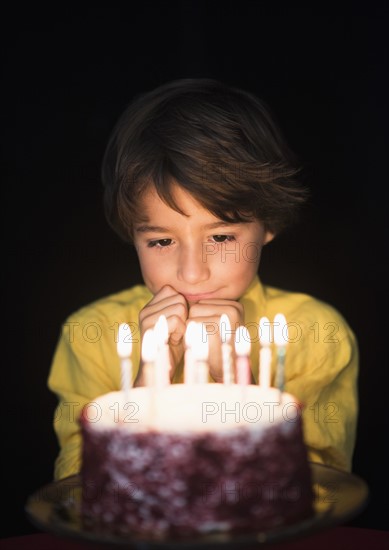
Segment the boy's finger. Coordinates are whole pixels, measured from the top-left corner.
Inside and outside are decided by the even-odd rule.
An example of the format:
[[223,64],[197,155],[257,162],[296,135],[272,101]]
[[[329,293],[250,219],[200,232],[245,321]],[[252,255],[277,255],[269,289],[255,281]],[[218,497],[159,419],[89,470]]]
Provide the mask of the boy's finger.
[[185,332],[186,328],[187,310],[186,306],[180,303],[176,303],[162,309],[159,309],[154,312],[147,311],[145,316],[141,320],[141,328],[143,333],[149,328],[153,328],[162,314],[166,316],[169,336],[180,327],[180,331]]
[[149,304],[156,303],[157,303],[162,300],[171,296],[180,295],[173,287],[169,285],[165,285],[156,293],[150,301]]
[[145,319],[152,316],[156,317],[156,321],[158,319],[159,315],[164,314],[166,317],[170,314],[172,314],[172,308],[176,309],[176,313],[180,315],[184,321],[187,319],[188,313],[188,308],[187,303],[185,299],[182,295],[176,294],[175,295],[166,297],[157,302],[153,303],[150,302],[140,311],[139,316],[141,323],[143,323]]
[[229,302],[221,304],[211,303],[212,302],[202,303],[198,302],[190,307],[188,317],[190,319],[197,320],[196,317],[216,317],[220,318],[223,313],[227,315],[231,322],[238,322],[243,323],[244,313],[244,309],[242,305],[238,302]]

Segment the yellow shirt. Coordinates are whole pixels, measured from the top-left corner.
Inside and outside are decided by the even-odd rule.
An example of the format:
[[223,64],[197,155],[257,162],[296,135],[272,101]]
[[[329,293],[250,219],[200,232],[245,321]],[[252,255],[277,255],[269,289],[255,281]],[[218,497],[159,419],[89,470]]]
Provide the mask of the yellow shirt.
[[[285,365],[285,390],[298,398],[303,405],[304,432],[310,460],[327,464],[345,470],[350,470],[355,441],[358,405],[357,396],[358,348],[354,334],[341,315],[331,306],[305,294],[293,293],[262,285],[256,278],[239,301],[244,305],[246,326],[249,330],[252,340],[251,359],[254,378],[258,382],[258,325],[260,317],[267,316],[271,322],[277,313],[284,313],[288,324],[288,340]],[[78,418],[84,405],[102,394],[120,389],[120,365],[116,350],[116,337],[120,323],[126,322],[131,325],[134,336],[132,356],[135,379],[140,357],[140,336],[138,326],[138,316],[140,311],[153,296],[144,285],[139,285],[94,302],[71,315],[62,326],[62,332],[54,356],[47,385],[58,397],[59,403],[54,416],[54,428],[58,438],[60,449],[55,466],[55,480],[80,472],[81,440]],[[173,383],[182,382],[183,364],[177,369]],[[275,382],[276,358],[273,352],[272,367],[272,382]]]

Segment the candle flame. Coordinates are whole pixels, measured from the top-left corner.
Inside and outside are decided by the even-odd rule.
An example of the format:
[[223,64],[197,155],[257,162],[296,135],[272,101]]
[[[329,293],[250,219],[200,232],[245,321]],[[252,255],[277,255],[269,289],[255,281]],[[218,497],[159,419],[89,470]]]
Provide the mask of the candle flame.
[[143,336],[142,345],[142,361],[145,363],[150,363],[156,361],[157,349],[157,343],[155,334],[152,328],[146,330]]
[[235,339],[235,351],[238,356],[247,356],[250,354],[251,344],[250,335],[248,329],[244,326],[239,326],[236,332]]
[[160,315],[155,325],[154,330],[157,343],[157,346],[161,347],[162,346],[168,343],[168,327],[167,320],[165,316],[166,315]]
[[287,326],[286,319],[284,315],[278,312],[274,319],[274,341],[277,346],[285,346],[288,340],[288,331]]
[[122,323],[119,327],[118,333],[117,352],[120,358],[124,359],[130,357],[132,352],[132,335],[130,327],[127,323]]
[[222,314],[220,318],[220,335],[222,343],[225,343],[230,341],[231,337],[231,324],[229,318],[226,314]]
[[260,318],[259,327],[259,331],[260,341],[261,345],[265,346],[269,346],[271,343],[271,326],[270,322],[268,318],[264,316]]

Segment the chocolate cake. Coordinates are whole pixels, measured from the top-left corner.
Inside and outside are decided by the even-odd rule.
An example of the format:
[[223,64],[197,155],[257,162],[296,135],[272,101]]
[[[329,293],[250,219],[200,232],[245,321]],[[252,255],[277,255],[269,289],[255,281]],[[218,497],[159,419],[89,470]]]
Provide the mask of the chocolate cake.
[[214,384],[185,385],[175,384],[159,389],[142,387],[131,389],[127,403],[123,392],[113,392],[100,397],[84,409],[81,419],[83,443],[82,470],[82,515],[85,525],[119,534],[143,535],[153,539],[169,536],[182,537],[219,532],[240,533],[271,530],[308,518],[313,512],[313,496],[309,464],[304,443],[300,404],[292,395],[280,392],[274,388],[264,389],[254,385],[247,386]]

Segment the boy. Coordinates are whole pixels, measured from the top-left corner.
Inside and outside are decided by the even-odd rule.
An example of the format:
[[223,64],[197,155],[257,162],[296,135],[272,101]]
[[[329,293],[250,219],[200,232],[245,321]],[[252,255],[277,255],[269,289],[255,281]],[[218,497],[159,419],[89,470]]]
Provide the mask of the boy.
[[[83,406],[101,394],[120,389],[120,370],[115,341],[118,325],[125,321],[131,325],[135,340],[133,348],[134,385],[143,385],[144,377],[140,355],[141,337],[154,324],[162,313],[168,320],[172,383],[182,382],[185,328],[191,319],[203,323],[209,343],[209,381],[222,382],[222,372],[219,323],[222,313],[228,314],[233,329],[244,323],[249,329],[253,341],[251,355],[253,381],[258,382],[258,321],[263,315],[273,320],[276,313],[283,312],[288,323],[289,333],[284,387],[304,404],[304,428],[310,459],[344,469],[350,470],[356,429],[358,352],[354,335],[341,315],[332,307],[309,296],[263,286],[257,275],[262,248],[293,221],[306,198],[306,192],[296,181],[297,170],[292,156],[266,106],[250,94],[207,79],[185,79],[164,85],[134,100],[119,120],[110,139],[103,162],[104,201],[108,221],[122,239],[135,244],[145,285],[139,285],[95,302],[70,316],[63,328],[48,380],[49,387],[60,398],[54,424],[60,445],[60,453],[56,462],[55,479],[79,472],[81,443],[77,420]],[[275,376],[275,364],[272,364],[272,382]]]

